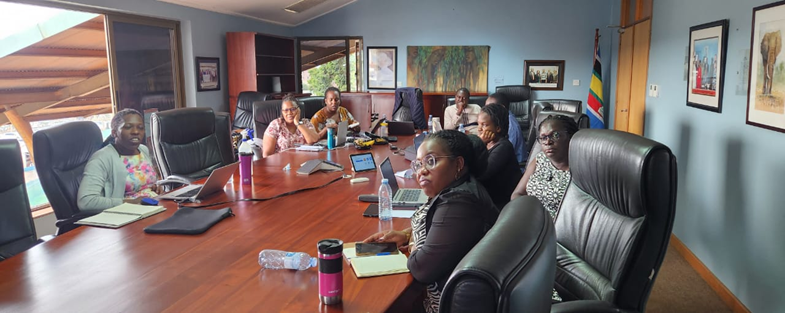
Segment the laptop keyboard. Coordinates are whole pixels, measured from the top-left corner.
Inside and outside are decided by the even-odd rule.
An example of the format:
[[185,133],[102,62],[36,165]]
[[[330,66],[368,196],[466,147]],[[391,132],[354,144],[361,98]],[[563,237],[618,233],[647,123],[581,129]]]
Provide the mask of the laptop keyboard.
[[181,194],[176,197],[180,197],[189,198],[195,196],[201,189],[203,187],[197,187],[199,188],[195,188],[187,192]]
[[402,189],[404,190],[399,190],[399,201],[412,202],[417,201],[419,197],[420,191],[415,189]]

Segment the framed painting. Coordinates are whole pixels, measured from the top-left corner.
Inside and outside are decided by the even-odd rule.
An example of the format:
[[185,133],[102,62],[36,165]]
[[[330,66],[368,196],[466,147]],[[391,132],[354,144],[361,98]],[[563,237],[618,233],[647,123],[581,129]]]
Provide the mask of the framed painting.
[[367,76],[367,85],[369,89],[397,89],[397,47],[367,47],[367,61],[368,59],[366,70]]
[[782,52],[783,33],[785,35],[785,0],[763,6],[755,7],[753,11],[750,55],[748,99],[747,104],[747,124],[781,132],[785,132],[785,57]]
[[220,63],[219,58],[207,57],[196,57],[196,69],[197,91],[213,91],[220,90],[220,73],[219,69]]
[[721,114],[725,64],[727,48],[728,20],[726,19],[690,27],[689,55],[690,57],[687,98],[687,105],[715,112]]
[[565,61],[563,60],[524,60],[524,85],[530,86],[532,90],[563,90],[564,71]]
[[407,86],[418,87],[426,92],[453,94],[460,88],[467,88],[472,93],[488,93],[488,70],[490,46],[407,46]]

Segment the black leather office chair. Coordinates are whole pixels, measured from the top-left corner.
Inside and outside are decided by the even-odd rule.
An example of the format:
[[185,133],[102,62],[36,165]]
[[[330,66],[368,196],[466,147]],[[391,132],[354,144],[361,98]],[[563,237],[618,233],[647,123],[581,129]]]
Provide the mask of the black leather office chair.
[[252,91],[245,91],[239,93],[235,110],[235,114],[233,124],[233,129],[242,129],[253,128],[253,102],[258,101],[263,101],[267,99],[268,94]]
[[309,119],[313,117],[316,113],[324,107],[324,97],[319,97],[313,96],[315,97],[305,97],[297,98],[299,105],[301,109],[301,118],[305,118]]
[[556,99],[539,99],[537,100],[532,100],[532,105],[539,103],[548,103],[552,108],[552,110],[579,113],[584,113],[582,107],[582,101],[578,100]]
[[496,223],[478,244],[459,263],[444,287],[440,304],[440,312],[548,312],[551,307],[552,290],[555,272],[556,243],[553,224],[549,215],[535,197],[523,196],[508,203],[502,211]]
[[78,227],[73,222],[87,216],[77,208],[77,194],[82,177],[85,165],[94,152],[100,149],[102,144],[101,131],[95,123],[87,121],[77,121],[38,131],[33,134],[34,155],[37,173],[44,191],[57,219],[57,236]]
[[532,119],[530,116],[530,107],[531,89],[529,86],[521,85],[507,85],[505,86],[496,86],[496,92],[499,93],[504,94],[510,102],[509,108],[520,125],[522,133],[526,134],[530,127]]
[[549,111],[542,111],[536,114],[536,119],[533,124],[528,135],[527,145],[531,143],[529,150],[529,156],[527,161],[527,165],[541,150],[541,145],[536,139],[539,134],[538,126],[550,115],[562,115],[570,117],[578,124],[579,129],[585,129],[590,128],[590,122],[588,117],[586,114],[580,113],[560,111]]
[[[264,133],[271,122],[277,118],[281,117],[281,110],[282,100],[269,100],[267,101],[259,101],[255,102],[253,107],[254,121],[254,136],[257,138],[263,138]],[[314,125],[315,128],[318,125]]]
[[32,219],[31,210],[27,194],[20,146],[16,139],[0,140],[0,188],[0,233],[0,261],[26,250],[38,243],[35,227]]
[[552,312],[644,312],[646,303],[664,257],[671,233],[675,212],[677,177],[676,160],[668,147],[644,137],[614,130],[586,129],[577,133],[570,142],[569,157],[572,180],[566,191],[555,221],[557,252],[556,288],[565,302],[553,305]]
[[152,138],[152,148],[155,152],[156,162],[162,177],[178,176],[191,180],[207,177],[214,169],[234,162],[233,148],[231,144],[230,131],[230,123],[228,114],[215,114],[211,108],[181,108],[162,112],[153,113],[151,118]]
[[159,112],[169,110],[175,108],[175,96],[173,90],[168,92],[155,92],[147,94],[143,96],[140,101],[141,105],[140,106],[142,112],[149,109],[158,109]]

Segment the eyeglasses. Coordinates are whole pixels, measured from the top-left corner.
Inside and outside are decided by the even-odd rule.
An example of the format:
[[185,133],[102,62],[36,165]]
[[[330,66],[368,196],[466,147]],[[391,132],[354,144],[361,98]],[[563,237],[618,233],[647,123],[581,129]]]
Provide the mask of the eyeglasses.
[[294,112],[299,108],[293,107],[292,108],[282,109],[282,112]]
[[537,141],[538,140],[540,144],[546,144],[549,140],[549,139],[554,142],[558,141],[558,140],[564,136],[561,132],[554,132],[550,135],[545,135],[537,137]]
[[455,156],[436,156],[431,154],[427,154],[429,155],[424,156],[422,160],[415,160],[411,162],[411,167],[414,173],[418,173],[423,167],[428,170],[432,170],[437,164],[437,159],[442,158],[455,158]]

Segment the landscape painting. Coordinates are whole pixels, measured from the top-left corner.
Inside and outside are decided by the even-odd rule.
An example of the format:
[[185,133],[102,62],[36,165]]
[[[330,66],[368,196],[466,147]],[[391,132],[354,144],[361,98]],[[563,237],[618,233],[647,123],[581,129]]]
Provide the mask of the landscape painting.
[[747,123],[753,125],[778,131],[785,132],[785,58],[782,47],[785,31],[785,5],[781,2],[753,8],[753,20],[752,41],[750,63],[750,80],[748,92]]
[[438,92],[453,93],[458,89],[465,87],[469,89],[471,93],[486,93],[488,89],[488,82],[489,46],[407,46],[407,86],[420,88],[425,92]]

